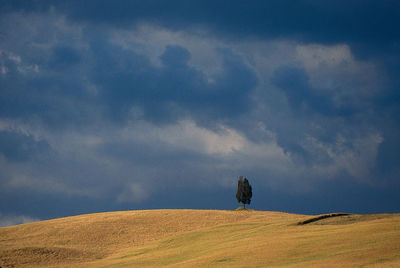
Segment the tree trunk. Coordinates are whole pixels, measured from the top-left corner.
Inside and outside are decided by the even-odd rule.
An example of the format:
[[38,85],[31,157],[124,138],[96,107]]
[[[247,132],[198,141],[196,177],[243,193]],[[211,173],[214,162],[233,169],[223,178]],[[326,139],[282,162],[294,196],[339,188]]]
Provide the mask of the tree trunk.
[[243,207],[245,210],[245,203],[243,203]]

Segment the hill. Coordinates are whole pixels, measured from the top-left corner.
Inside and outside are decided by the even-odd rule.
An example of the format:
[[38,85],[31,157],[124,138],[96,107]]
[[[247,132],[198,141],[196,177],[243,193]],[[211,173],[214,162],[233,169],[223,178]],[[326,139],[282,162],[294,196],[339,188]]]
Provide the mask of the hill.
[[260,211],[178,210],[144,210],[112,212],[75,216],[0,228],[0,267],[150,267],[165,266],[188,267],[248,267],[293,266],[346,266],[355,265],[388,266],[400,266],[400,214],[353,215],[343,214],[335,214],[312,216]]

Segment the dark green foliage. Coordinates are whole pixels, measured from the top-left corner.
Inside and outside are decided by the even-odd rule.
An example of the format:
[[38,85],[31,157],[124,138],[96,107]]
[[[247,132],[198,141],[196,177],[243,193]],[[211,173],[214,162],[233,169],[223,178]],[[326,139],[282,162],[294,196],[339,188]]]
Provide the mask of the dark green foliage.
[[240,176],[238,182],[238,187],[236,195],[236,199],[239,200],[237,201],[243,203],[243,207],[245,207],[245,204],[250,204],[252,196],[252,188],[247,178],[244,178],[243,180],[243,176]]
[[250,204],[252,196],[252,188],[247,179],[246,177],[244,180],[244,200],[246,201],[245,204]]
[[238,202],[241,202],[243,195],[243,176],[240,176],[238,182],[238,186],[236,196],[236,200],[237,198]]

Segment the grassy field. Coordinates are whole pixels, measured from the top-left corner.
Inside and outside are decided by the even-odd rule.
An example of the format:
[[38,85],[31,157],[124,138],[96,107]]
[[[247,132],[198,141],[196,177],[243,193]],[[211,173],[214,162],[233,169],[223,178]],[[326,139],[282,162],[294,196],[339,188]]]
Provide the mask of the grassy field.
[[102,213],[70,217],[0,228],[0,267],[155,267],[159,266],[178,267],[308,267],[312,266],[319,267],[367,266],[378,267],[400,267],[400,214],[354,215],[335,215],[310,221],[312,216],[260,211],[184,210],[145,210]]

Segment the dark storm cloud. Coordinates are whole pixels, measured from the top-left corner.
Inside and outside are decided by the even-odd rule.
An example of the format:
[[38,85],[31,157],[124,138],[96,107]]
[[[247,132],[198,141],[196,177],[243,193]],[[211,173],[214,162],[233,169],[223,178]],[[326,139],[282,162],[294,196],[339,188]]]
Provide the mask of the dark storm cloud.
[[[244,113],[249,109],[249,96],[257,83],[255,75],[244,63],[241,57],[227,50],[219,51],[223,58],[223,70],[212,83],[208,82],[203,72],[189,65],[190,51],[178,45],[168,45],[160,58],[162,66],[156,67],[150,62],[148,57],[112,44],[104,37],[90,33],[82,37],[89,42],[90,47],[83,51],[73,44],[73,37],[59,36],[71,45],[54,44],[49,52],[31,48],[32,53],[42,54],[41,62],[36,66],[41,71],[36,71],[29,65],[29,70],[23,71],[24,66],[29,64],[9,55],[1,52],[2,65],[6,72],[0,78],[2,85],[0,100],[1,104],[0,112],[5,116],[20,117],[27,119],[38,118],[49,125],[62,126],[66,124],[87,123],[92,119],[92,111],[107,116],[112,120],[123,121],[130,115],[130,109],[134,106],[142,109],[146,118],[156,122],[167,122],[189,116],[197,117],[199,121],[210,116],[221,119],[228,119]],[[87,89],[88,81],[98,88],[97,92],[92,94]]]
[[[85,121],[85,105],[82,106],[82,100],[85,99],[90,103],[87,95],[82,89],[82,81],[78,79],[73,75],[65,75],[58,73],[53,73],[54,70],[49,73],[43,74],[30,74],[26,75],[19,72],[9,71],[0,77],[0,81],[2,85],[0,100],[1,105],[0,112],[3,117],[10,118],[19,118],[25,120],[39,120],[54,126],[61,126],[69,123],[73,120],[74,124],[80,121]],[[57,63],[63,66],[58,65],[58,68],[66,68],[66,63]],[[56,63],[52,63],[53,68]]]
[[376,161],[376,165],[374,169],[374,173],[375,179],[379,184],[388,185],[400,185],[400,179],[399,181],[400,171],[400,159],[399,155],[400,149],[400,131],[399,120],[393,121],[393,119],[397,114],[392,114],[394,115],[389,117],[392,119],[380,119],[381,128],[384,136],[384,140],[380,146],[378,152]]
[[322,2],[305,0],[301,1],[255,1],[245,2],[237,0],[227,2],[222,0],[212,1],[184,1],[180,0],[167,2],[155,0],[147,1],[115,1],[111,2],[103,1],[11,1],[2,1],[2,12],[15,10],[32,11],[42,11],[54,6],[63,10],[73,19],[125,26],[144,21],[165,25],[166,27],[184,28],[202,25],[213,28],[231,35],[238,34],[260,36],[269,38],[282,37],[303,38],[313,42],[340,42],[352,40],[356,43],[366,41],[380,43],[389,42],[400,39],[400,35],[394,26],[399,24],[399,16],[400,4],[396,1],[326,1]]
[[77,64],[81,61],[81,57],[79,51],[73,48],[64,46],[57,46],[53,48],[52,55],[49,64],[49,68],[52,69],[56,69],[60,71],[64,69]]
[[309,83],[309,79],[305,71],[298,68],[290,67],[283,67],[278,69],[272,79],[273,84],[283,90],[290,104],[290,106],[294,111],[292,112],[299,113],[303,112],[308,113],[319,113],[323,115],[337,115],[338,113],[333,105],[331,96],[325,95],[317,91],[313,91]]
[[134,105],[143,109],[146,118],[155,122],[167,122],[173,120],[178,120],[182,117],[189,115],[195,118],[208,117],[212,116],[215,120],[234,117],[246,112],[249,108],[249,96],[256,85],[257,81],[254,73],[245,65],[240,57],[228,51],[223,51],[224,62],[223,67],[224,72],[217,77],[214,82],[209,83],[202,72],[188,65],[190,54],[185,48],[178,46],[167,46],[160,58],[162,66],[157,68],[151,64],[148,59],[131,51],[125,51],[111,45],[100,48],[96,47],[92,50],[100,60],[93,72],[94,81],[101,89],[101,97],[106,103],[112,118],[120,119],[129,114],[129,109]]
[[158,1],[134,1],[130,2],[122,1],[115,1],[112,5],[107,1],[100,1],[70,2],[60,5],[67,8],[71,17],[75,19],[90,20],[101,23],[113,23],[124,26],[131,23],[146,21],[162,24],[171,27],[182,28],[203,25],[225,32],[229,35],[238,34],[268,37],[302,37],[310,41],[319,42],[339,42],[351,40],[355,42],[366,40],[380,43],[399,39],[400,35],[393,25],[399,24],[399,14],[400,4],[396,1],[334,1],[326,1],[322,3],[315,1],[252,1],[244,3],[238,0],[226,2],[221,0],[217,1],[180,1]]
[[49,150],[49,145],[44,141],[36,141],[32,136],[14,132],[15,131],[0,131],[0,154],[10,161],[15,162],[22,162],[35,159],[40,153],[44,153]]

